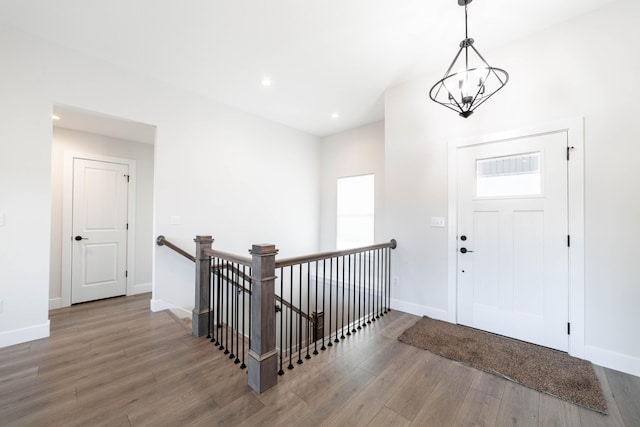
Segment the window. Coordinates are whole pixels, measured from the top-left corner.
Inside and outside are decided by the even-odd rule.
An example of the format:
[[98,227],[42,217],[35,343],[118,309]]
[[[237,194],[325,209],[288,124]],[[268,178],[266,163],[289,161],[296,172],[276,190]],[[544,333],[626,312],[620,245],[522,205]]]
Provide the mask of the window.
[[531,153],[477,160],[476,165],[476,193],[477,197],[498,197],[528,195],[541,195],[541,172],[540,168],[541,152]]
[[370,245],[374,243],[374,174],[338,178],[337,183],[337,235],[336,246],[338,250]]

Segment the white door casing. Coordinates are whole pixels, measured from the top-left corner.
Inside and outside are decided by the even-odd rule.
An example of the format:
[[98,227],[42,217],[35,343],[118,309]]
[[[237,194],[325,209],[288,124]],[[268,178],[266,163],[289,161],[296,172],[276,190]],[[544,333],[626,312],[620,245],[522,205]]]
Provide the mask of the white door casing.
[[126,294],[127,214],[128,184],[128,165],[124,164],[82,159],[74,159],[73,209],[72,276],[72,303],[76,303],[118,296]]
[[585,289],[584,264],[584,118],[579,117],[534,125],[512,130],[465,139],[449,141],[448,162],[448,217],[449,221],[448,234],[448,305],[447,316],[442,318],[456,324],[459,318],[458,305],[458,254],[459,242],[457,238],[459,233],[458,214],[458,150],[463,147],[500,141],[506,141],[531,136],[562,132],[566,132],[570,155],[567,172],[568,194],[568,234],[572,237],[568,255],[568,300],[568,320],[571,332],[568,338],[568,353],[576,357],[585,358],[585,326],[584,311]]
[[567,169],[566,151],[567,143],[566,130],[555,133],[531,136],[458,148],[458,323],[564,351],[568,349],[567,322],[568,318]]
[[[124,165],[128,169],[129,181],[126,202],[126,214],[125,229],[128,222],[127,237],[124,242],[126,255],[125,262],[127,274],[124,280],[126,290],[120,294],[135,294],[133,277],[135,277],[135,223],[136,177],[136,161],[131,159],[108,156],[72,151],[65,151],[64,155],[62,221],[61,299],[60,307],[65,307],[72,304],[72,286],[74,245],[79,242],[73,239],[79,234],[75,233],[73,221],[74,173],[74,165],[77,160],[86,160]],[[104,274],[98,270],[93,272],[89,280],[95,280],[97,273]],[[89,240],[82,240],[82,242],[89,242]],[[104,250],[107,248],[101,248],[97,250]],[[79,302],[74,299],[73,303]]]

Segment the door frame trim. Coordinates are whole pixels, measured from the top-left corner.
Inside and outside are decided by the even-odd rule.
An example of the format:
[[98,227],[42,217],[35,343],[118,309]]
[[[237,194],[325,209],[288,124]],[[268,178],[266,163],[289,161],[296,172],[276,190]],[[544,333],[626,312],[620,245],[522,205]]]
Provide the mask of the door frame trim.
[[571,159],[568,163],[568,187],[567,191],[568,201],[568,229],[571,236],[571,246],[569,250],[569,298],[568,317],[571,324],[571,333],[569,337],[569,354],[579,358],[585,358],[585,263],[584,259],[585,255],[584,160],[584,117],[577,117],[537,124],[505,131],[463,139],[456,139],[448,141],[448,258],[448,322],[457,323],[457,212],[457,157],[458,149],[474,145],[558,132],[567,132],[569,147],[574,147],[571,152]]
[[65,150],[64,155],[63,175],[62,222],[62,232],[61,236],[62,244],[61,269],[61,302],[60,307],[67,307],[71,305],[72,255],[72,242],[73,180],[74,159],[81,159],[113,163],[127,164],[129,169],[130,184],[128,188],[127,213],[129,225],[127,239],[127,263],[126,292],[128,296],[134,294],[135,260],[135,232],[136,170],[136,160],[130,159]]

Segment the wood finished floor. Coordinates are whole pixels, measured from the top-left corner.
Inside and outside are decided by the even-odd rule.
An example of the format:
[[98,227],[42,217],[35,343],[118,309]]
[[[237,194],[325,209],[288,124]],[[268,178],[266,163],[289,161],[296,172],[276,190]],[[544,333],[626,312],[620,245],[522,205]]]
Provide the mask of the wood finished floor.
[[464,426],[468,425],[579,426],[640,426],[640,378],[596,366],[607,398],[610,415],[604,416],[399,342],[395,337],[416,321],[417,317],[394,311],[369,327],[285,374],[276,387],[261,395],[254,394],[246,384],[246,374],[206,340],[192,337],[186,327],[167,312],[150,313],[149,294],[88,303],[51,312],[51,338],[0,349],[0,426],[139,426],[233,426],[237,425],[300,426]]

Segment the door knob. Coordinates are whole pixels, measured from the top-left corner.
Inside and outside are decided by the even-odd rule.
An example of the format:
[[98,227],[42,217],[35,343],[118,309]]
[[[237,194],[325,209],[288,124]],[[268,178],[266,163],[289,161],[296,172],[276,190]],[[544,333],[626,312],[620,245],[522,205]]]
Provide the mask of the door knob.
[[84,240],[88,240],[88,238],[85,238],[79,235],[78,235],[73,238],[77,241],[80,241],[84,239]]
[[465,249],[467,248],[462,247],[461,249],[460,247],[460,252],[464,254],[469,252],[470,253],[474,252],[470,250]]

